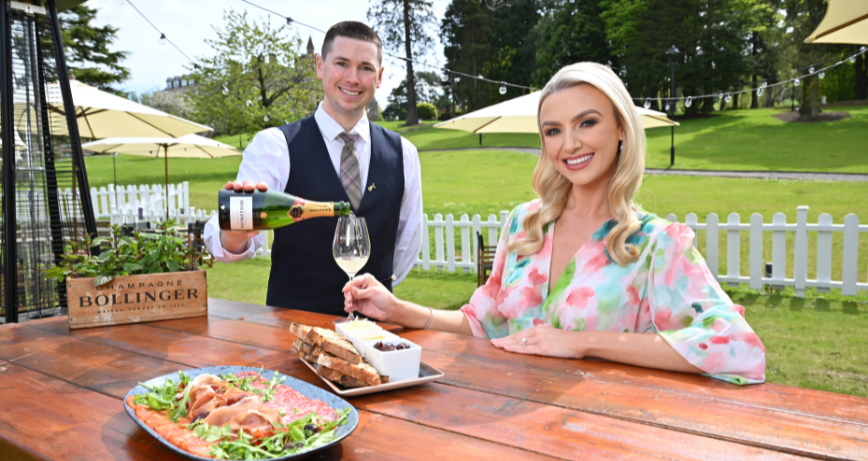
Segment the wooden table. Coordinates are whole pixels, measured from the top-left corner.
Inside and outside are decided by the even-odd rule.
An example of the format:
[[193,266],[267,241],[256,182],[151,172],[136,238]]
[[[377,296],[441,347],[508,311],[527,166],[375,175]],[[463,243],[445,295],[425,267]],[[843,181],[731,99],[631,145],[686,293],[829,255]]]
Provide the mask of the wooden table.
[[[400,335],[424,347],[422,360],[447,374],[441,382],[395,391],[348,399],[360,412],[360,425],[352,436],[315,459],[461,459],[533,460],[542,459],[868,459],[868,399],[771,384],[740,387],[699,376],[663,372],[590,360],[567,360],[518,355],[495,349],[485,340],[437,332],[404,330]],[[334,317],[213,299],[209,299],[209,317],[70,331],[65,317],[0,326],[0,460],[56,459],[65,460],[179,459],[127,417],[120,399],[138,382],[182,369],[219,365],[263,366],[323,387],[317,376],[287,352],[295,338],[286,329],[291,322],[328,326]]]

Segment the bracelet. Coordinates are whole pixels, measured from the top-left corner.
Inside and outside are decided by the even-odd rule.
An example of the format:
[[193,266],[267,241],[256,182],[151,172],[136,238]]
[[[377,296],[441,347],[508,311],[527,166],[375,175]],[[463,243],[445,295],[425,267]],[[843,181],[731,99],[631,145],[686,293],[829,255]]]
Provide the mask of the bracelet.
[[426,330],[428,329],[433,319],[433,310],[430,306],[429,308],[430,314],[429,320],[428,322],[424,328]]

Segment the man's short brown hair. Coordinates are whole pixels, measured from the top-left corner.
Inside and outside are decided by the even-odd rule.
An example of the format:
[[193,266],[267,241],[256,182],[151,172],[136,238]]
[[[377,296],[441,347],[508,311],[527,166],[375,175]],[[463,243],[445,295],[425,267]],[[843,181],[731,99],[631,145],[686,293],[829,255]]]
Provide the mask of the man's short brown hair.
[[327,32],[324,40],[321,54],[324,60],[331,49],[335,38],[339,36],[365,41],[375,44],[377,48],[377,56],[378,64],[382,65],[382,41],[376,32],[370,27],[362,22],[354,21],[344,21],[336,24],[329,28]]

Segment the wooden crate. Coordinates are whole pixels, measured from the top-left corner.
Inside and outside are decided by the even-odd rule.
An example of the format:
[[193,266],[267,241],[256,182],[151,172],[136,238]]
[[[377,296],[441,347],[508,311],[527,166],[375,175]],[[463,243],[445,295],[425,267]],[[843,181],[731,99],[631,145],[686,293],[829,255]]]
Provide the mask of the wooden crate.
[[207,289],[206,272],[202,270],[197,271],[123,276],[114,277],[112,281],[99,287],[93,286],[93,278],[66,279],[69,328],[73,329],[203,316],[207,316]]

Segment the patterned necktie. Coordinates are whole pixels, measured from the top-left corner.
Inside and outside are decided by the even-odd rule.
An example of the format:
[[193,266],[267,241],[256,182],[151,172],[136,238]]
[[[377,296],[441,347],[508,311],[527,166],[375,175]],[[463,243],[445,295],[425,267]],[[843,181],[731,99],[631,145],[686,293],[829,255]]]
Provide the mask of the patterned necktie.
[[340,178],[343,186],[348,196],[353,209],[358,210],[362,197],[360,171],[360,167],[358,155],[355,149],[355,143],[358,139],[359,135],[355,133],[349,133],[343,132],[337,136],[345,143],[341,155]]

